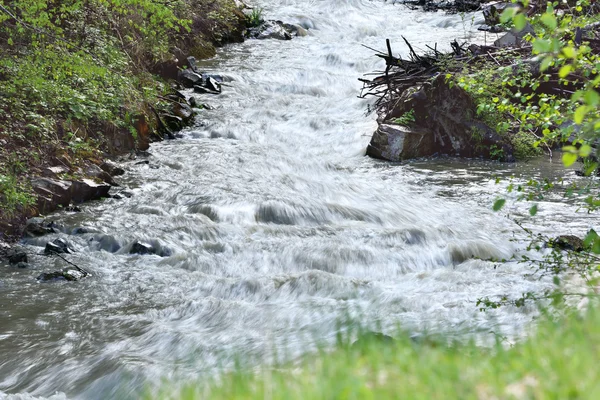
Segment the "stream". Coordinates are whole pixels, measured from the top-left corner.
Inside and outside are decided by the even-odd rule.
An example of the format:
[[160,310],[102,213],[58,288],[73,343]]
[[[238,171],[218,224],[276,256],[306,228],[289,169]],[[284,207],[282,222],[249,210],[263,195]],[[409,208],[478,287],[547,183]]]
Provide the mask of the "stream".
[[[591,214],[577,213],[574,204],[550,197],[540,203],[538,216],[529,218],[528,204],[514,202],[504,189],[510,176],[522,179],[565,174],[559,157],[514,165],[472,160],[439,160],[392,164],[364,157],[365,149],[376,126],[375,116],[364,114],[372,99],[359,99],[360,76],[383,68],[383,61],[363,45],[383,50],[389,37],[395,53],[407,55],[402,35],[420,50],[428,44],[447,49],[452,39],[490,40],[474,29],[480,14],[451,15],[413,11],[391,2],[351,0],[260,0],[265,17],[308,26],[310,35],[289,41],[251,40],[222,48],[216,58],[198,63],[203,70],[224,75],[226,85],[219,96],[206,95],[198,100],[215,108],[201,112],[195,127],[184,130],[182,139],[153,144],[147,164],[129,163],[121,183],[133,196],[83,204],[81,213],[60,212],[50,217],[65,228],[63,233],[26,241],[34,269],[0,268],[0,398],[27,399],[133,399],[166,380],[185,384],[230,367],[237,359],[252,367],[296,358],[321,344],[332,345],[337,333],[353,323],[392,335],[399,326],[411,334],[440,333],[450,338],[474,337],[483,345],[495,336],[521,338],[536,315],[534,308],[506,308],[481,313],[476,306],[477,298],[542,290],[552,283],[532,277],[530,267],[515,262],[493,263],[483,259],[507,259],[523,250],[526,237],[510,219],[521,218],[541,233],[582,235],[598,221]],[[45,242],[63,236],[77,252],[67,258],[94,275],[78,282],[39,283],[35,278],[40,274],[65,267],[63,260],[41,256]],[[137,255],[129,252],[135,240],[153,244],[163,255]],[[491,211],[497,196],[508,196],[507,207],[500,212]],[[506,178],[496,185],[495,176]]]

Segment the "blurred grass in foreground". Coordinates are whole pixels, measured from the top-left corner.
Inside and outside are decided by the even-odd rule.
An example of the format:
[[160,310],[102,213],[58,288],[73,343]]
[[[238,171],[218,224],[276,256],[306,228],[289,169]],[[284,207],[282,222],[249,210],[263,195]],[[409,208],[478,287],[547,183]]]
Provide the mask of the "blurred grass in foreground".
[[176,391],[166,386],[151,398],[195,399],[509,399],[600,399],[600,375],[597,370],[600,359],[600,308],[596,306],[582,315],[573,313],[560,318],[541,317],[534,332],[528,339],[511,347],[499,343],[493,348],[480,348],[471,343],[448,346],[431,339],[416,343],[407,337],[401,337],[392,342],[371,335],[363,338],[355,346],[339,345],[336,350],[306,356],[302,361],[274,369],[266,368],[260,371],[227,373],[215,382],[199,382]]

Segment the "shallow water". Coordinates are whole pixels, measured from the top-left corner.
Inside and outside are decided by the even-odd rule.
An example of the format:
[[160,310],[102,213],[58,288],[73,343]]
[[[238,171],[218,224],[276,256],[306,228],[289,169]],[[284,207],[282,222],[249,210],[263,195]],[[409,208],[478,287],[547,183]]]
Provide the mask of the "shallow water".
[[[152,145],[149,165],[132,163],[121,181],[133,194],[132,198],[84,204],[82,214],[59,213],[51,217],[65,226],[65,233],[28,241],[30,254],[41,253],[46,240],[64,236],[78,252],[68,259],[93,272],[93,277],[74,283],[39,283],[34,279],[41,272],[64,267],[62,261],[33,255],[35,269],[15,270],[4,266],[0,281],[0,395],[20,393],[17,398],[135,398],[140,390],[166,379],[186,382],[229,366],[238,358],[252,365],[298,356],[320,343],[331,343],[346,317],[391,334],[398,325],[411,332],[441,332],[450,337],[473,335],[484,343],[490,332],[507,337],[519,336],[535,314],[532,310],[508,308],[481,314],[474,303],[480,297],[540,290],[549,284],[531,277],[528,266],[515,263],[497,264],[480,260],[509,258],[522,250],[525,237],[510,219],[521,218],[538,231],[582,234],[597,222],[593,215],[577,213],[575,204],[552,195],[542,201],[537,218],[527,218],[527,204],[512,201],[503,189],[513,174],[517,180],[564,174],[560,162],[538,161],[515,166],[481,161],[455,160],[421,161],[398,165],[363,157],[375,125],[374,116],[364,116],[370,100],[356,98],[361,86],[356,78],[384,66],[364,45],[381,49],[390,37],[395,51],[405,55],[401,34],[418,48],[437,42],[440,49],[456,38],[485,39],[481,34],[469,34],[472,18],[414,11],[388,2],[352,1],[271,1],[264,5],[266,17],[310,26],[310,36],[287,41],[252,41],[223,48],[215,59],[202,62],[200,68],[225,75],[227,83],[223,95],[199,99],[216,109],[201,113],[196,127],[185,131],[183,139]],[[165,256],[128,254],[135,240],[153,243]],[[497,195],[508,196],[507,207],[498,214],[490,210]],[[78,227],[87,227],[88,233],[74,234]],[[505,177],[501,184],[495,184],[495,175]]]

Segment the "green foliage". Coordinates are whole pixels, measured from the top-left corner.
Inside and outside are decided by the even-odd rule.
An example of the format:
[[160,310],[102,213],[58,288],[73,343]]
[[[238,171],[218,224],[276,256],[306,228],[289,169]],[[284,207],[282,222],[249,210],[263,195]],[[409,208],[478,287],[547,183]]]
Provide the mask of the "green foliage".
[[[600,129],[600,97],[598,93],[600,78],[597,73],[600,67],[600,56],[594,52],[584,37],[581,43],[575,41],[575,33],[587,24],[598,20],[598,15],[594,12],[586,14],[586,10],[591,6],[589,1],[578,1],[575,6],[557,13],[558,2],[548,2],[546,10],[529,19],[517,8],[506,9],[502,16],[503,20],[512,22],[529,21],[536,27],[536,35],[531,40],[534,55],[538,56],[541,61],[542,79],[547,81],[551,79],[553,71],[556,71],[561,85],[575,84],[577,88],[570,97],[563,101],[563,112],[571,123],[565,124],[556,123],[545,128],[543,140],[547,142],[565,141],[576,131],[576,137],[573,144],[564,147],[563,161],[566,166],[572,165],[579,157],[588,157],[592,151],[590,144],[597,140]],[[555,132],[551,132],[552,127]]]
[[417,344],[405,335],[400,335],[392,342],[379,340],[375,337],[361,339],[361,346],[349,346],[344,340],[332,350],[324,350],[307,356],[291,365],[278,365],[272,368],[264,367],[258,371],[237,371],[225,374],[217,379],[208,379],[178,390],[168,386],[147,398],[164,398],[188,400],[199,399],[404,399],[592,399],[600,397],[600,385],[597,379],[597,361],[600,356],[600,313],[595,306],[582,315],[570,312],[560,318],[544,315],[540,318],[537,329],[526,339],[518,343],[511,343],[499,335],[491,349],[479,347],[473,342],[451,343],[447,340],[425,340]]
[[416,121],[414,112],[413,108],[398,118],[393,119],[393,123],[403,126],[408,126],[412,124]]
[[18,181],[15,175],[5,171],[0,171],[0,204],[5,217],[11,218],[21,211],[31,206],[35,203],[35,199],[32,194],[30,187],[24,183]]
[[246,23],[249,28],[256,27],[260,25],[264,22],[263,15],[263,9],[259,7],[256,7],[252,9],[251,13],[246,16],[247,19]]

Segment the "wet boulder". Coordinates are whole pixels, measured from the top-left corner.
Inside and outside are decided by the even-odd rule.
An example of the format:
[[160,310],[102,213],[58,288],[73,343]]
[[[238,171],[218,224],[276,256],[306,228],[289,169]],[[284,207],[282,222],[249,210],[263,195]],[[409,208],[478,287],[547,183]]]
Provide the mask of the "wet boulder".
[[137,241],[133,242],[129,251],[130,254],[149,255],[157,255],[161,257],[171,256],[171,252],[168,248],[164,248],[156,241],[151,241],[155,243]]
[[580,238],[576,236],[572,235],[561,235],[553,239],[548,242],[548,246],[554,248],[562,250],[567,250],[571,251],[580,252],[586,250],[585,242]]
[[99,183],[89,179],[82,179],[81,181],[72,181],[72,198],[73,202],[79,203],[90,200],[96,200],[102,198],[107,198],[111,187],[111,185],[106,183]]
[[64,269],[60,271],[56,271],[47,273],[43,273],[38,276],[37,280],[44,282],[61,281],[77,281],[89,275],[88,273],[80,269],[76,268],[69,267]]
[[181,103],[177,103],[173,105],[173,113],[178,117],[182,119],[186,124],[190,122],[193,118],[194,114],[191,106],[187,104]]
[[68,242],[65,239],[59,238],[51,242],[48,242],[45,247],[44,254],[48,255],[59,254],[69,254],[74,252],[70,247]]
[[38,196],[37,208],[40,213],[44,214],[53,211],[59,206],[67,206],[71,201],[72,197],[71,193],[72,189],[72,183],[68,181],[45,178],[37,178],[31,181],[32,188]]
[[43,236],[47,234],[60,232],[61,227],[52,221],[48,221],[42,218],[36,217],[37,218],[32,218],[27,221],[23,234],[26,237],[32,238],[35,237]]
[[112,175],[102,169],[102,168],[95,164],[89,163],[85,168],[84,172],[87,177],[96,180],[105,182],[113,186],[119,186],[113,179]]
[[28,261],[28,257],[26,252],[22,249],[17,247],[18,248],[12,248],[7,251],[6,256],[7,259],[11,265],[17,265],[21,263],[25,263],[25,265]]
[[308,30],[306,29],[302,26],[296,24],[292,24],[284,23],[283,26],[292,36],[299,37],[303,37],[308,35]]
[[367,155],[375,158],[393,161],[399,161],[433,155],[436,152],[432,135],[425,131],[420,131],[399,125],[387,124],[380,124],[377,130],[374,134],[367,148]]
[[263,22],[260,26],[248,29],[248,37],[261,40],[269,39],[284,40],[292,40],[292,35],[285,27],[283,22],[279,21],[270,20]]
[[222,90],[221,86],[222,78],[219,77],[214,75],[203,75],[203,85],[208,89],[220,93]]
[[194,91],[195,93],[204,94],[219,94],[219,92],[214,90],[212,90],[206,87],[198,85],[197,85],[195,86],[194,87]]
[[197,62],[196,58],[192,56],[188,56],[186,60],[187,60],[188,66],[193,72],[198,73],[199,71],[197,66]]
[[111,176],[119,176],[125,174],[125,170],[114,162],[109,160],[105,160],[100,166],[101,169],[106,172]]
[[514,161],[512,146],[490,127],[476,117],[476,107],[472,98],[462,89],[456,85],[449,85],[442,74],[419,87],[406,90],[398,100],[395,107],[385,114],[380,116],[379,125],[367,149],[367,155],[391,161],[400,161],[408,159],[441,155],[491,158],[492,149],[496,149],[495,157],[502,157],[503,161]]
[[190,69],[185,69],[178,72],[178,82],[186,88],[193,88],[194,86],[202,83],[202,76],[195,72]]

